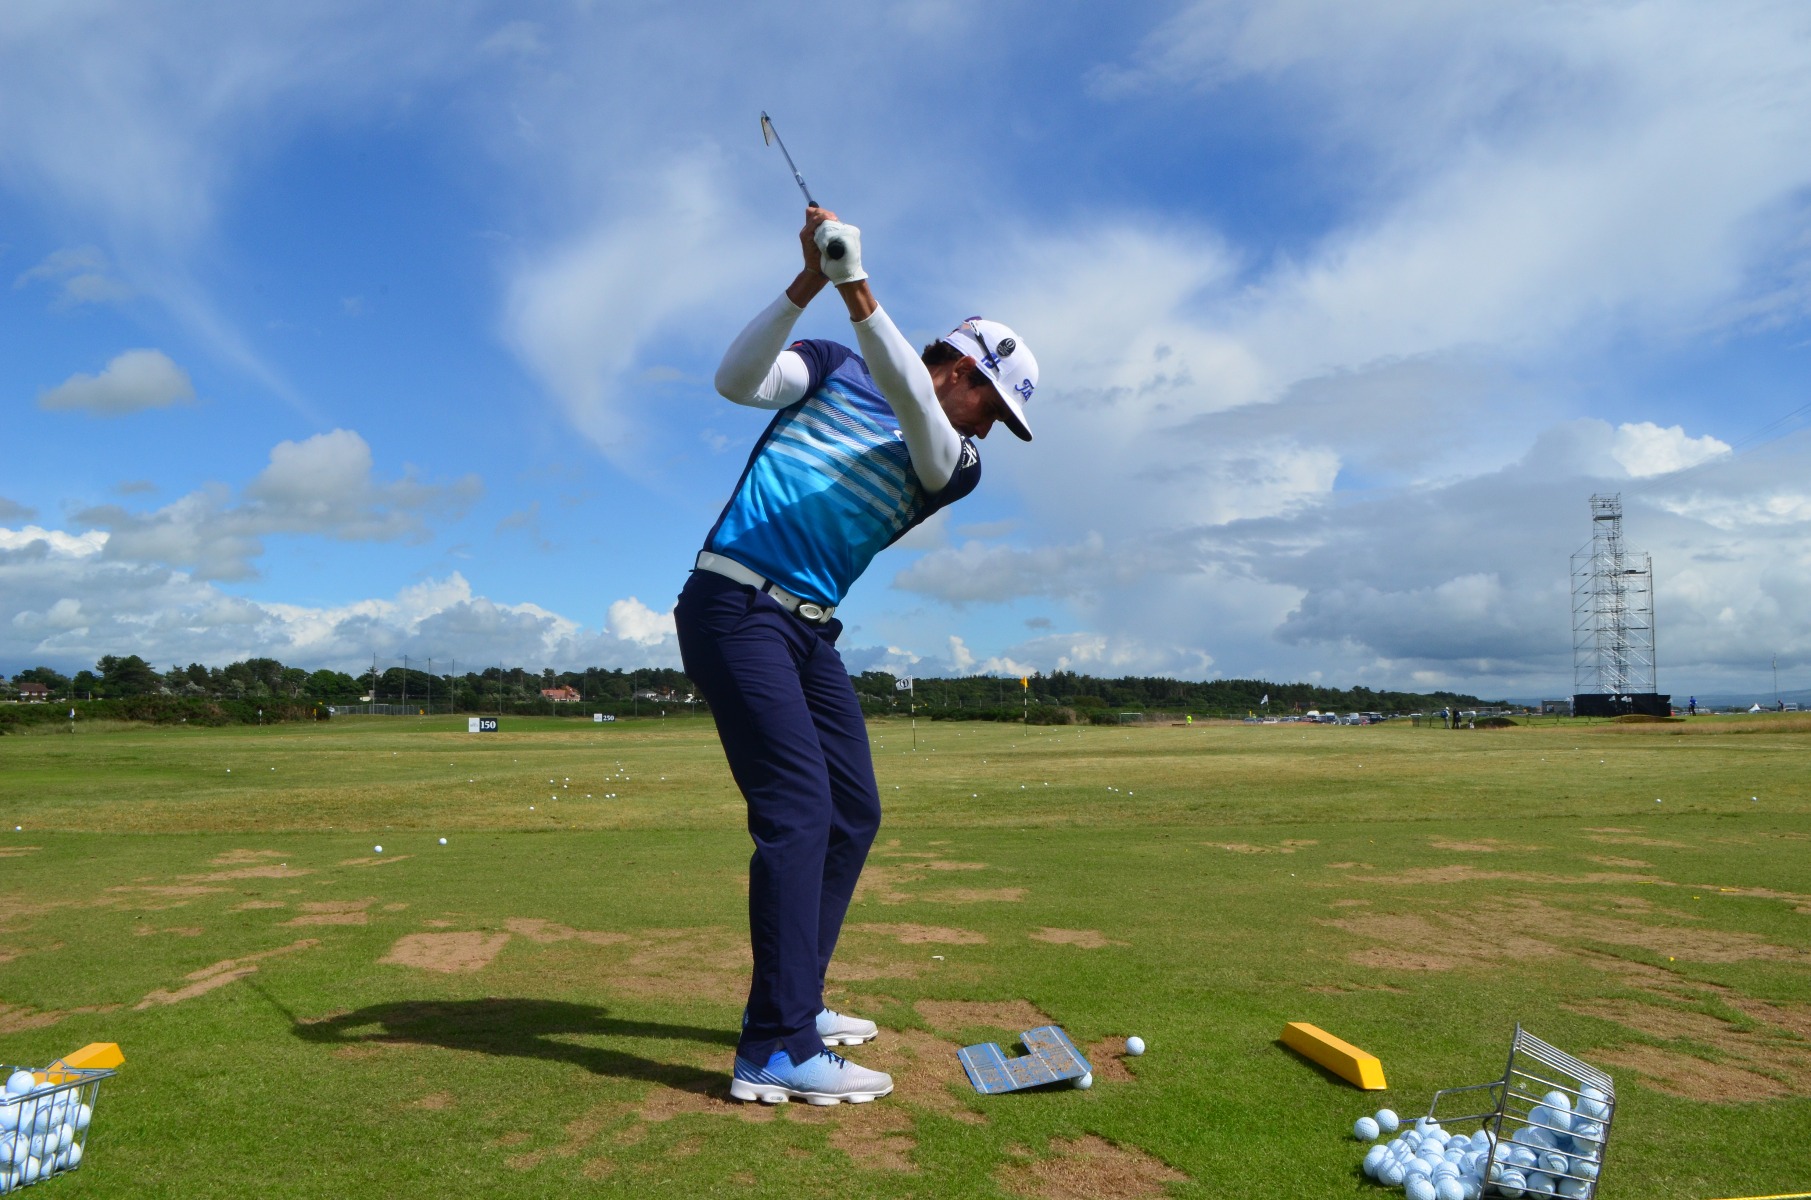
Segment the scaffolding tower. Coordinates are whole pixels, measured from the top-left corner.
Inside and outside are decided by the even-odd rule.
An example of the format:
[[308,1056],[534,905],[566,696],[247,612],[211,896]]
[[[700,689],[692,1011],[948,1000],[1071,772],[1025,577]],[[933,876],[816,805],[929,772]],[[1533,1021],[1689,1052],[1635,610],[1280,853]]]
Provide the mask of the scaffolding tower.
[[1670,698],[1657,695],[1653,575],[1650,555],[1627,550],[1623,539],[1620,494],[1591,496],[1593,538],[1571,558],[1574,656],[1574,715],[1610,715],[1633,712],[1667,715]]

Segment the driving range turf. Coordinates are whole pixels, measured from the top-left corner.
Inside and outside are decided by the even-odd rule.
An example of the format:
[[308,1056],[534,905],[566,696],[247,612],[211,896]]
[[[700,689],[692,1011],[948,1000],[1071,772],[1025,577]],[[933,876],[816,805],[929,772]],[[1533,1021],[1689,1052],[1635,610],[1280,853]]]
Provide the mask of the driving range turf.
[[[1618,1102],[1601,1197],[1742,1197],[1811,1189],[1811,718],[1787,715],[1652,725],[1571,724],[1489,731],[1222,725],[1138,728],[938,724],[870,726],[887,818],[832,969],[830,1003],[879,1020],[883,1036],[850,1057],[895,1073],[895,1096],[863,1106],[735,1106],[726,1082],[745,983],[742,811],[707,719],[592,723],[508,718],[501,734],[467,735],[462,718],[358,718],[273,728],[89,730],[0,737],[0,1061],[39,1065],[90,1040],[120,1042],[128,1062],[102,1089],[84,1167],[41,1186],[72,1197],[735,1195],[788,1196],[1401,1196],[1362,1177],[1352,1120],[1382,1107],[1422,1113],[1437,1088],[1500,1078],[1514,1022],[1616,1076]],[[1060,1022],[1095,1063],[1096,1086],[981,1098],[965,1084],[954,1049]],[[1287,1020],[1311,1021],[1381,1057],[1390,1090],[1364,1094],[1297,1057],[1275,1040]],[[1141,1059],[1119,1054],[1129,1033],[1149,1042]]]

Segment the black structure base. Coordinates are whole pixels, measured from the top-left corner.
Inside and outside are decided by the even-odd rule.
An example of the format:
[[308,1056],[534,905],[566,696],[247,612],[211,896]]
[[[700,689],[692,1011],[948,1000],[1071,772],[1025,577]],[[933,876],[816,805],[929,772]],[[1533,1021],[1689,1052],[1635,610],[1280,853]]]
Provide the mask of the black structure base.
[[1670,694],[1646,693],[1627,693],[1623,694],[1577,694],[1572,697],[1573,716],[1613,717],[1632,713],[1664,717],[1672,715]]

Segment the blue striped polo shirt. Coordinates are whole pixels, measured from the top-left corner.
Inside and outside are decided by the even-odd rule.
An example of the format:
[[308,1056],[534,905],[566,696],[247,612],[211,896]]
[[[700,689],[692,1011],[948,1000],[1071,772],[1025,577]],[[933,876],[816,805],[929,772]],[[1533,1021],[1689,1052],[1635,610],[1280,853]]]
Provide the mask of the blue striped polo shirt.
[[812,385],[803,399],[777,412],[755,447],[731,497],[705,541],[705,549],[733,559],[801,597],[831,606],[839,603],[876,554],[939,509],[967,495],[980,481],[979,455],[972,439],[964,439],[958,467],[947,486],[932,496],[914,473],[900,425],[858,354],[829,340],[806,340],[791,345],[808,366]]

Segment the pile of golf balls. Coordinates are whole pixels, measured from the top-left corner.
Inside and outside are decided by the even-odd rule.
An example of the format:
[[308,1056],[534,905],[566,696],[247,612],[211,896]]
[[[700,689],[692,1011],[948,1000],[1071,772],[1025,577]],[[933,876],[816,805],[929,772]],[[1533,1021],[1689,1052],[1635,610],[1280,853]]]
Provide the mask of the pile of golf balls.
[[[1496,1162],[1490,1162],[1495,1135],[1482,1128],[1469,1135],[1450,1133],[1425,1117],[1387,1143],[1376,1143],[1367,1151],[1362,1167],[1368,1176],[1390,1187],[1402,1187],[1410,1200],[1477,1200],[1487,1194],[1507,1198],[1582,1200],[1592,1194],[1600,1172],[1606,1118],[1610,1111],[1610,1097],[1590,1085],[1582,1090],[1575,1108],[1566,1092],[1552,1091],[1529,1114],[1530,1125],[1518,1125],[1496,1152]],[[1353,1134],[1366,1142],[1400,1127],[1396,1114],[1387,1109],[1356,1121]]]
[[83,1151],[79,1138],[92,1119],[92,1107],[80,1101],[79,1089],[60,1084],[39,1083],[31,1071],[17,1070],[7,1075],[0,1099],[0,1195],[79,1165]]

